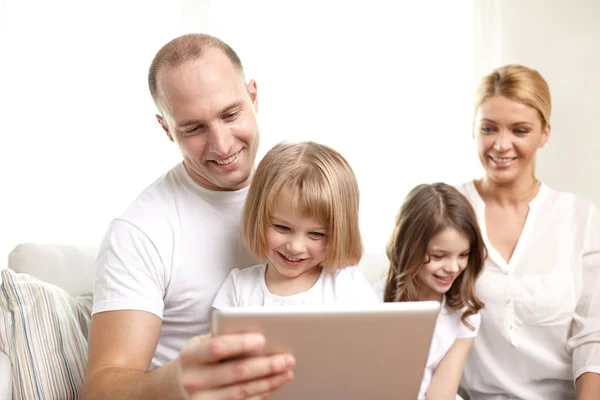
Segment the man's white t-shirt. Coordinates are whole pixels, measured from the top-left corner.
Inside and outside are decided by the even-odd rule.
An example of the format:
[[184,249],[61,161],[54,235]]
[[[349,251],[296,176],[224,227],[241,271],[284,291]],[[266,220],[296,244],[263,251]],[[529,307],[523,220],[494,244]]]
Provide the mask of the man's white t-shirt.
[[160,338],[150,368],[152,370],[177,357],[181,349],[192,336],[209,333],[211,305],[217,292],[233,267],[243,268],[257,263],[248,253],[240,240],[240,219],[248,188],[227,192],[207,190],[194,182],[186,172],[184,165],[180,163],[142,192],[123,214],[112,222],[105,236],[97,258],[93,313],[117,310],[137,310],[151,313],[162,319]]
[[254,306],[303,306],[334,305],[338,304],[353,305],[373,304],[378,302],[373,290],[364,276],[356,267],[349,267],[333,270],[323,269],[315,284],[309,290],[290,296],[279,296],[269,292],[265,280],[266,264],[260,264],[249,268],[232,270],[217,295],[213,304],[214,308]]
[[[418,400],[424,400],[426,392],[429,387],[433,375],[439,364],[457,339],[468,338],[473,338],[477,336],[479,330],[481,319],[479,314],[472,315],[467,318],[467,322],[473,326],[474,330],[472,330],[463,323],[461,319],[466,307],[459,310],[453,310],[446,305],[446,297],[444,296],[436,323],[419,393]],[[377,284],[373,287],[380,301],[383,301],[386,281]],[[462,399],[457,394],[455,399]]]

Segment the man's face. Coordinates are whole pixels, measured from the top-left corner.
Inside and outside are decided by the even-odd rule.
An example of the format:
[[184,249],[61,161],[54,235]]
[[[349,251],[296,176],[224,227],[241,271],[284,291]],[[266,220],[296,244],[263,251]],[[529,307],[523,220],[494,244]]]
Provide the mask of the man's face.
[[188,174],[200,185],[211,190],[237,190],[249,185],[254,166],[259,140],[258,126],[255,116],[258,103],[256,83],[252,80],[246,85],[241,74],[221,51],[216,49],[209,49],[200,59],[192,60],[173,68],[166,67],[159,70],[157,76],[157,83],[161,109],[164,116],[156,116],[169,138],[179,145]]

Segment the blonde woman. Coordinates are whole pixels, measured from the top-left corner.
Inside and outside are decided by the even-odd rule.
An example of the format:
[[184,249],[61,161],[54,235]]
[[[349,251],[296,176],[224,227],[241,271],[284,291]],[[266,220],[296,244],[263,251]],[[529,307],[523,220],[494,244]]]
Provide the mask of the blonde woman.
[[213,304],[213,308],[254,306],[280,306],[376,303],[377,299],[366,279],[356,267],[362,256],[362,243],[358,225],[359,192],[354,173],[344,158],[332,148],[312,142],[294,143],[281,143],[272,148],[258,165],[247,198],[242,217],[242,238],[248,250],[259,260],[265,260],[261,264],[251,267],[233,270],[221,288]]
[[472,203],[479,221],[488,253],[483,272],[477,282],[477,295],[486,305],[480,312],[482,320],[479,335],[472,348],[465,369],[462,383],[472,399],[524,399],[531,400],[600,399],[600,217],[593,203],[569,193],[557,192],[536,179],[534,166],[537,152],[550,138],[551,97],[547,83],[537,71],[519,65],[508,65],[494,71],[481,80],[476,94],[474,134],[478,154],[485,171],[483,178],[465,183],[458,188]]

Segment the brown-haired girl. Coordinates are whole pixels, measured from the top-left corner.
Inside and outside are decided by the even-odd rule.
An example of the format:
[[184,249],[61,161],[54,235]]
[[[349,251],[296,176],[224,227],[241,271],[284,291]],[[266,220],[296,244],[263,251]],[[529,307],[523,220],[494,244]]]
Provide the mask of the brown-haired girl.
[[475,282],[482,270],[486,251],[474,211],[467,199],[455,188],[443,183],[418,185],[408,194],[397,216],[395,227],[387,248],[390,266],[383,296],[385,302],[420,301],[440,301],[442,305],[437,321],[418,399],[455,398],[466,359],[479,329],[480,319],[478,312],[484,305],[475,295]]

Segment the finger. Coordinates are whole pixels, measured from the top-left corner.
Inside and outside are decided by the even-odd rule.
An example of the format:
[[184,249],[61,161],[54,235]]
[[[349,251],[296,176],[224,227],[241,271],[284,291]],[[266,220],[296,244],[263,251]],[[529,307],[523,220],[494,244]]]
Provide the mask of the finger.
[[239,357],[257,353],[265,347],[265,337],[259,334],[232,334],[214,337],[198,336],[192,338],[180,353],[180,359],[182,366],[215,363],[225,359]]
[[207,365],[200,365],[184,369],[181,378],[181,383],[185,391],[190,394],[200,390],[229,386],[244,382],[248,382],[266,378],[275,375],[283,373],[295,367],[295,361],[294,357],[288,354],[280,354],[269,356],[257,356],[227,361],[219,364]]
[[288,371],[268,377],[257,380],[250,381],[216,389],[208,391],[191,396],[191,400],[253,400],[265,399],[276,390],[287,383],[291,382],[294,376],[293,371],[289,370]]

